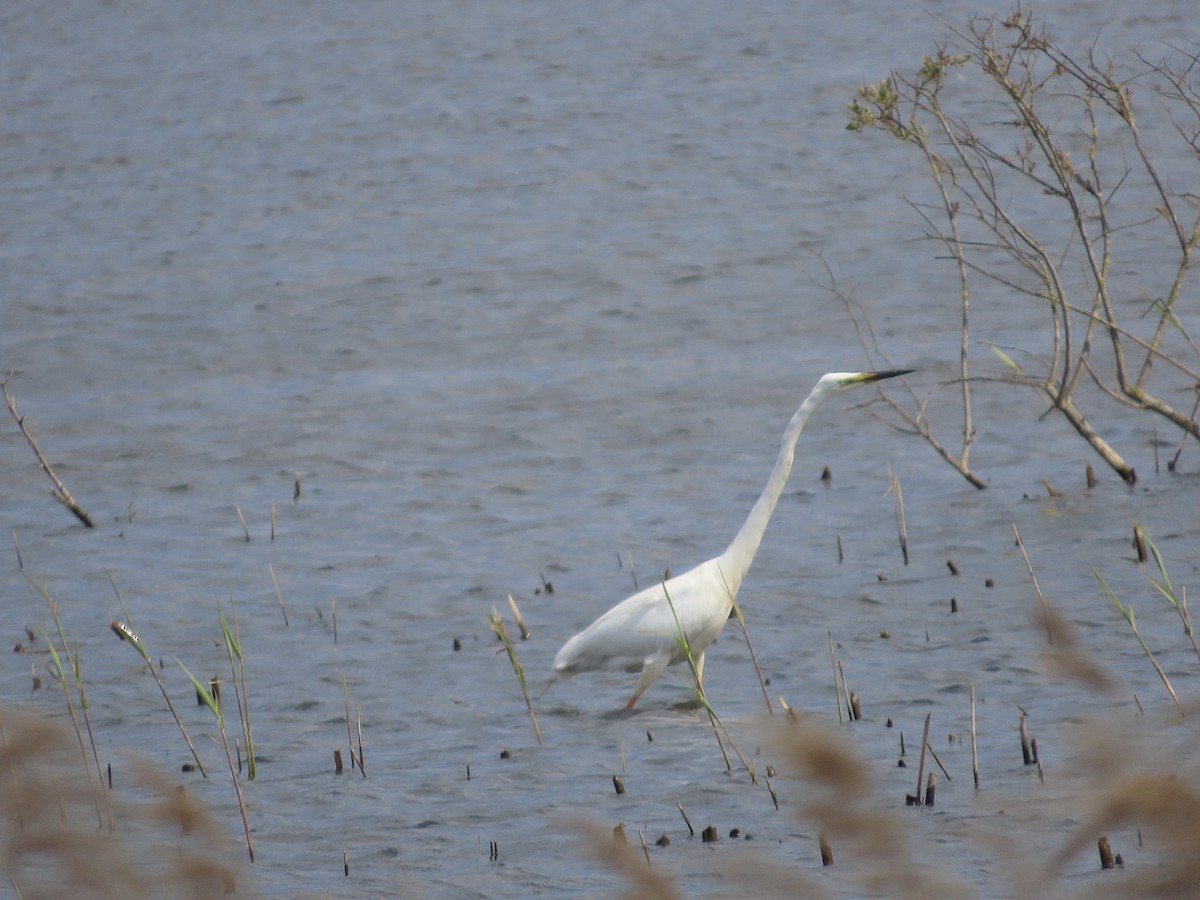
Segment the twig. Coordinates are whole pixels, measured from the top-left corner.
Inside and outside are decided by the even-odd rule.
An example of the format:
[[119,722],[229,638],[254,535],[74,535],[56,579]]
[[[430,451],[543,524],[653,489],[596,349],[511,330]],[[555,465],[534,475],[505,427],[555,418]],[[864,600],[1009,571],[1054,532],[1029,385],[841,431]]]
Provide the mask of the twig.
[[735,598],[732,607],[739,627],[747,644],[769,714],[774,712],[766,687],[765,681],[759,663],[757,655],[750,640],[741,609]]
[[980,787],[979,769],[976,736],[976,718],[975,695],[975,687],[973,682],[970,687],[970,708],[972,769],[974,784],[977,791]]
[[[925,414],[925,408],[932,396],[932,392],[920,401],[905,381],[907,391],[916,405],[916,412],[909,409],[885,391],[879,390],[880,398],[902,419],[900,424],[871,411],[871,414],[883,421],[895,431],[921,436],[937,454],[977,489],[986,489],[987,483],[970,470],[968,463],[970,447],[974,437],[971,415],[970,380],[967,367],[968,325],[968,304],[969,294],[962,254],[956,249],[957,237],[948,246],[954,258],[959,260],[962,273],[962,310],[963,316],[959,379],[963,405],[963,445],[958,457],[934,435],[932,426]],[[881,351],[866,309],[838,286],[828,263],[823,259],[831,283],[825,288],[843,302],[863,348],[873,368],[876,355],[887,362],[887,356]],[[934,156],[930,154],[930,165],[935,166]]]
[[677,801],[677,807],[689,831],[689,836],[694,837],[695,833],[694,829],[681,803]]
[[344,672],[342,678],[344,701],[345,719],[349,751],[351,759],[352,767],[357,766],[362,777],[366,777],[364,762],[362,755],[361,714],[360,709],[358,715],[358,748],[356,753],[353,730],[351,723],[350,704],[348,690],[348,681]]
[[841,699],[847,712],[848,717],[852,722],[854,719],[853,708],[851,700],[851,695],[845,675],[843,663],[839,659],[838,664],[838,673],[841,681],[842,695]]
[[247,543],[251,542],[251,536],[244,516],[238,504],[235,504],[235,509],[240,520],[244,531],[244,538]]
[[365,779],[365,758],[363,744],[363,734],[361,710],[361,705],[356,701],[355,706],[356,723],[357,751],[360,771]]
[[923,805],[923,789],[925,758],[926,751],[929,747],[928,741],[930,729],[932,712],[926,716],[922,741],[921,752],[919,758],[917,785],[917,805]]
[[268,563],[268,567],[284,621],[285,627],[289,627],[289,623],[286,609],[279,584],[272,564]]
[[347,730],[347,736],[352,766],[353,769],[357,762],[351,728],[350,708],[348,693],[348,684],[346,675],[343,672],[342,679],[344,706],[344,718]]
[[771,781],[771,776],[774,770],[768,765],[764,774],[764,781],[767,788],[772,799],[775,810],[778,811],[779,807],[779,801],[777,793]]
[[1027,720],[1027,713],[1023,708],[1018,707],[1020,711],[1019,722],[1019,735],[1023,758],[1023,764],[1027,766],[1034,764],[1034,756],[1031,741],[1028,733]]
[[931,745],[927,748],[934,761],[942,772],[948,782],[952,781],[952,777],[946,768],[941,762],[936,752]]
[[1048,643],[1053,644],[1053,635],[1049,625],[1050,617],[1050,611],[1047,603],[1042,593],[1028,555],[1016,525],[1014,521],[1012,528],[1018,546],[1026,563],[1036,594],[1041,604],[1046,617],[1046,633]]
[[[1184,430],[1178,446],[1174,454],[1167,464],[1168,471],[1175,472],[1177,465],[1185,444],[1189,435],[1188,431]],[[1196,402],[1193,407],[1190,419],[1195,420],[1198,412],[1200,412],[1200,391],[1198,391]],[[1155,441],[1156,459],[1156,473],[1157,471],[1157,440]]]
[[839,664],[835,652],[831,629],[827,631],[829,651],[833,673],[835,694],[835,705],[838,711],[838,719],[839,725],[844,724],[843,707],[841,697],[841,686],[839,682]]
[[25,424],[24,417],[19,414],[14,399],[7,388],[11,376],[0,381],[0,389],[3,393],[7,407],[36,457],[41,468],[51,480],[54,485],[51,495],[70,510],[87,528],[95,527],[91,517],[73,497],[48,462],[30,431]]
[[902,492],[899,479],[888,463],[889,485],[888,492],[894,492],[896,500],[899,539],[904,565],[908,566],[909,560],[906,527]]

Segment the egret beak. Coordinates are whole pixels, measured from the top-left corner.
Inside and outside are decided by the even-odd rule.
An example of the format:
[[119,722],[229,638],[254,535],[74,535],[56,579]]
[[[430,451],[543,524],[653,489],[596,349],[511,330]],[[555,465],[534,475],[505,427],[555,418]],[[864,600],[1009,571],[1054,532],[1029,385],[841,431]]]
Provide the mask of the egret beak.
[[916,370],[887,370],[883,371],[859,373],[846,379],[843,383],[848,385],[853,384],[869,383],[900,376],[912,373]]

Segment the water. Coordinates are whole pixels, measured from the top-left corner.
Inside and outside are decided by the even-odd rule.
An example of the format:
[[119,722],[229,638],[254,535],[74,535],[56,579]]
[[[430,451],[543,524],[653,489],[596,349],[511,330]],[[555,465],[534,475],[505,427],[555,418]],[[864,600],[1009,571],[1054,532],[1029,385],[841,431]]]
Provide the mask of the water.
[[[714,738],[677,677],[656,683],[631,719],[615,716],[634,679],[584,675],[535,701],[546,743],[537,746],[512,671],[484,621],[512,593],[534,632],[517,650],[537,691],[558,645],[601,611],[669,566],[678,571],[722,550],[761,488],[789,414],[822,371],[863,367],[852,323],[826,290],[826,265],[866,304],[892,359],[919,367],[922,390],[950,376],[957,345],[954,272],[934,260],[900,194],[924,191],[918,159],[878,137],[847,134],[844,107],[858,83],[914,63],[941,31],[919,7],[680,4],[393,4],[104,7],[72,2],[8,10],[3,71],[2,363],[22,411],[60,475],[100,526],[86,531],[45,495],[48,485],[15,427],[5,428],[0,512],[28,571],[44,578],[85,667],[102,756],[118,767],[132,750],[172,773],[189,757],[155,687],[107,626],[124,615],[109,578],[182,705],[191,691],[174,658],[201,674],[225,671],[216,606],[235,604],[245,644],[261,774],[248,788],[258,861],[243,882],[267,895],[446,896],[611,895],[621,883],[564,823],[579,817],[674,841],[651,858],[691,896],[727,892],[729,865],[786,866],[841,892],[845,875],[821,876],[814,829],[794,818],[805,791],[780,773],[781,811],[742,772],[727,776]],[[1195,574],[1196,463],[1185,450],[1180,474],[1153,475],[1152,422],[1112,417],[1113,433],[1144,477],[1132,491],[1107,474],[1093,492],[1081,490],[1086,447],[1024,394],[978,389],[976,467],[992,484],[979,494],[919,445],[840,401],[819,413],[802,439],[796,470],[740,597],[771,694],[832,719],[829,632],[868,717],[847,733],[879,783],[881,807],[899,806],[916,772],[895,767],[901,729],[912,753],[927,711],[940,741],[966,730],[968,684],[978,689],[981,766],[993,792],[974,797],[965,745],[936,743],[955,780],[940,787],[938,815],[905,819],[925,836],[922,853],[986,895],[1002,886],[1003,864],[966,850],[970,825],[1004,823],[998,809],[1073,797],[1059,781],[1075,721],[1112,710],[1129,720],[1136,693],[1156,725],[1172,712],[1136,641],[1096,589],[1090,565],[1139,605],[1139,626],[1184,694],[1194,693],[1196,663],[1177,623],[1128,560],[1132,523],[1145,522],[1183,584]],[[1123,681],[1115,700],[1046,673],[1029,577],[1011,536],[1017,523],[1044,591]],[[1085,3],[1045,10],[1065,44],[1109,47],[1150,46],[1193,27],[1182,2],[1131,15]],[[709,694],[744,751],[756,759],[761,694],[743,642],[730,629],[708,653]],[[1,570],[10,639],[52,623],[11,556]],[[345,746],[343,675],[363,719],[368,777],[332,775],[332,748]],[[62,716],[61,695],[29,689],[31,656],[7,655],[0,697]],[[183,776],[240,840],[240,822],[214,746],[199,740],[214,778]],[[1028,709],[1053,777],[1042,789],[1015,757],[1017,705]],[[1040,321],[995,302],[978,313],[1020,346],[1040,341]],[[900,561],[887,465],[902,479],[912,564]],[[1024,824],[1037,851],[1065,838],[1072,820],[1049,814]],[[676,804],[724,835],[718,847],[689,841]],[[954,24],[983,8],[945,2],[931,11]],[[1072,857],[1068,878],[1086,888],[1092,860]],[[191,732],[212,731],[206,711],[187,706]],[[1140,858],[1132,832],[1119,832],[1128,862]],[[287,604],[285,628],[269,565]],[[1043,477],[1067,493],[1048,499]]]

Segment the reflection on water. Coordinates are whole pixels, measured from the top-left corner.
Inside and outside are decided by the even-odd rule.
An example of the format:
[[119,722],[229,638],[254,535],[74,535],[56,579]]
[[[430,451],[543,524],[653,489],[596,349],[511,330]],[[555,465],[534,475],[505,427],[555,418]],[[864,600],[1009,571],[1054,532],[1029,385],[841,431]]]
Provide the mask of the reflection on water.
[[[698,6],[485,4],[305,11],[263,2],[162,14],[78,4],[33,7],[10,22],[4,93],[3,363],[23,412],[59,473],[100,525],[87,532],[54,504],[20,434],[4,428],[3,520],[29,573],[44,579],[83,666],[102,757],[136,750],[176,772],[187,752],[141,662],[107,630],[127,609],[197,735],[213,728],[174,659],[208,675],[226,671],[216,603],[235,605],[243,634],[260,774],[248,790],[263,892],[392,896],[399,884],[430,895],[612,894],[616,877],[589,862],[563,820],[580,815],[673,842],[650,857],[690,895],[717,892],[711,872],[746,860],[817,870],[816,834],[793,817],[804,793],[780,772],[780,809],[740,771],[728,777],[713,733],[678,678],[659,681],[631,719],[612,715],[632,686],[623,674],[574,679],[535,700],[546,743],[537,747],[513,674],[484,620],[513,593],[534,635],[517,647],[535,695],[561,642],[625,594],[720,551],[761,489],[787,417],[820,373],[863,366],[852,324],[826,290],[825,260],[875,315],[894,361],[920,366],[926,388],[947,377],[957,353],[953,272],[934,263],[901,196],[920,176],[901,148],[846,134],[844,106],[859,81],[914,62],[938,32],[928,15],[899,7]],[[1172,715],[1138,644],[1096,589],[1090,565],[1137,605],[1139,628],[1185,695],[1197,670],[1178,622],[1128,559],[1132,522],[1148,526],[1183,584],[1193,572],[1195,478],[1153,476],[1148,434],[1124,436],[1145,476],[1134,491],[1109,478],[1085,493],[1083,444],[1007,389],[982,390],[974,462],[993,487],[977,494],[920,447],[846,404],[821,410],[801,440],[795,471],[740,598],[770,695],[828,720],[835,716],[830,636],[866,718],[845,729],[880,784],[880,804],[902,804],[916,770],[896,767],[901,730],[912,758],[926,713],[951,780],[939,786],[937,816],[904,820],[951,852],[932,857],[987,894],[1000,866],[963,861],[967,826],[1045,795],[1014,753],[1019,707],[1027,710],[1052,774],[1063,764],[1072,722],[1102,712]],[[1112,699],[1046,674],[1035,596],[1011,533],[1017,522],[1044,592],[1123,682]],[[779,765],[756,737],[763,699],[742,637],[730,627],[707,654],[711,701],[754,766]],[[1058,34],[1086,46],[1102,21],[1108,43],[1176,38],[1182,4],[1130,19],[1087,5],[1055,12]],[[12,557],[0,570],[12,639],[54,625]],[[10,654],[1,698],[62,715],[61,696],[28,688],[45,655]],[[363,723],[368,777],[332,774],[332,748],[345,746],[343,677]],[[238,838],[241,823],[227,782],[181,775]],[[970,790],[967,692],[975,684],[984,801]],[[902,479],[911,565],[900,560],[888,465]],[[689,840],[677,805],[724,836],[717,847]],[[1048,840],[1064,825],[1050,814],[1021,825]],[[1143,854],[1129,834],[1114,834],[1132,864]],[[936,14],[958,23],[974,8],[944,4]],[[1046,498],[1043,477],[1067,496]],[[216,747],[199,748],[219,772]]]

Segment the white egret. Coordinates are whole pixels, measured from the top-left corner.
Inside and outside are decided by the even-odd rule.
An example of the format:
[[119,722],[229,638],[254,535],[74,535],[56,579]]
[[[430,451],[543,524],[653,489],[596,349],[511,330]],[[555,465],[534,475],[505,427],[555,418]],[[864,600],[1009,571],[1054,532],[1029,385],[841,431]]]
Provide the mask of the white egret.
[[641,673],[626,709],[631,710],[640,696],[669,666],[688,659],[679,637],[682,633],[695,661],[697,677],[702,677],[705,651],[727,623],[736,595],[750,567],[792,467],[796,442],[810,415],[824,401],[854,387],[905,374],[912,369],[856,373],[834,372],[822,376],[785,428],[779,453],[764,489],[736,536],[722,554],[666,581],[640,591],[610,609],[581,632],[570,638],[555,656],[554,662],[555,680],[564,680],[580,672],[606,668]]

